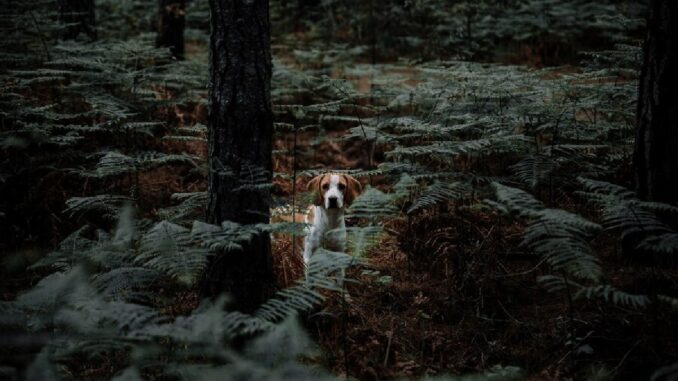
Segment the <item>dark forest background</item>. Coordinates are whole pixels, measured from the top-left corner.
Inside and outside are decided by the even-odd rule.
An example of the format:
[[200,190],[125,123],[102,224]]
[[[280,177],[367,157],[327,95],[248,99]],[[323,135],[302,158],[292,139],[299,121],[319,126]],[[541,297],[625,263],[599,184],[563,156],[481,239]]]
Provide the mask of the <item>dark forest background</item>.
[[[675,258],[678,252],[678,4],[671,0],[498,0],[251,0],[0,0],[0,250],[3,254],[0,287],[0,380],[36,380],[395,379],[478,380],[672,380],[678,378],[678,271]],[[305,208],[313,198],[304,185],[312,176],[328,171],[350,174],[362,182],[364,193],[347,209],[348,253],[320,250],[305,270],[296,238],[304,234],[304,224],[268,221]],[[342,285],[336,277],[345,270],[348,278]]]

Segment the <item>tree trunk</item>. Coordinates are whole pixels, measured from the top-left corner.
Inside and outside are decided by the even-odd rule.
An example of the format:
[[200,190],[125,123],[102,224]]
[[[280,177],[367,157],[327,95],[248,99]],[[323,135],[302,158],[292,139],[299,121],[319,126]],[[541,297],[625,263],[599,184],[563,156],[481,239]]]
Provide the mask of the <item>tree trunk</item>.
[[168,47],[175,59],[184,59],[184,47],[185,13],[185,0],[159,0],[159,31],[157,41],[157,47]]
[[62,35],[63,40],[75,39],[82,33],[86,34],[93,41],[97,39],[96,23],[95,16],[95,7],[94,0],[57,0],[59,8],[61,22],[66,25]]
[[647,26],[648,30],[644,48],[644,60],[640,79],[637,121],[637,130],[634,159],[637,192],[641,198],[646,200],[676,204],[678,200],[678,2],[674,0],[651,0],[650,13]]
[[[209,202],[207,217],[208,221],[216,224],[226,221],[248,224],[269,223],[270,190],[272,178],[272,146],[273,118],[270,95],[272,68],[270,49],[270,28],[268,0],[210,0],[211,23],[210,56],[209,168],[208,183]],[[273,283],[270,249],[270,239],[268,234],[261,234],[239,250],[234,250],[217,257],[207,277],[204,294],[211,295],[226,291],[234,298],[237,308],[243,311],[252,311],[269,295]]]

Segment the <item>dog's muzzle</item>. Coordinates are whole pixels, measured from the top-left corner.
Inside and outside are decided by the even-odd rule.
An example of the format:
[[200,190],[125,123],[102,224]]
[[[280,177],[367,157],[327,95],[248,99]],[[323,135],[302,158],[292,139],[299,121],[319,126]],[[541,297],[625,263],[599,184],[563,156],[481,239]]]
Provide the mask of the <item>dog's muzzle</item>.
[[338,208],[338,199],[335,197],[332,197],[328,198],[328,208],[332,209],[333,208]]

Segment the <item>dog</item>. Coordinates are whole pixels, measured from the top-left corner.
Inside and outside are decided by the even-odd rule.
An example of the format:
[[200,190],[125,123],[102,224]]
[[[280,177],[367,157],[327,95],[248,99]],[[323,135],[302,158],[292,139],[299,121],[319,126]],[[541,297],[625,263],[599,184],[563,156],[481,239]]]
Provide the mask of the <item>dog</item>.
[[360,182],[350,175],[333,173],[327,173],[316,176],[307,183],[307,190],[314,193],[314,202],[307,210],[304,221],[308,225],[303,247],[303,262],[308,266],[312,255],[319,248],[339,252],[345,252],[346,240],[346,228],[344,216],[345,210],[362,191],[362,186]]

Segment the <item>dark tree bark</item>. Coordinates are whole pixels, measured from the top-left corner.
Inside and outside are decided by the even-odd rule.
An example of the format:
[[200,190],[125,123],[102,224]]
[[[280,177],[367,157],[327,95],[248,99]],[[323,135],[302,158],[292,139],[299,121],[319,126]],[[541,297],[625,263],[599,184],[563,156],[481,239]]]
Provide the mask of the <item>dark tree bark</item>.
[[[229,221],[245,224],[269,223],[270,189],[272,178],[272,146],[273,118],[270,95],[270,84],[272,73],[272,65],[270,47],[269,0],[210,0],[211,24],[210,53],[209,172],[208,185],[209,201],[207,217],[210,223]],[[240,250],[233,250],[218,257],[206,278],[205,294],[212,295],[225,291],[234,297],[237,309],[250,312],[269,295],[273,282],[270,249],[270,239],[268,234],[261,234]]]
[[184,41],[185,19],[185,0],[159,0],[159,31],[157,41],[157,47],[168,47],[175,58],[180,59],[184,59],[185,46]]
[[60,17],[61,22],[66,25],[65,29],[62,35],[63,40],[75,39],[82,33],[86,35],[93,41],[97,39],[95,11],[95,5],[94,0],[58,0],[57,3],[59,7]]
[[637,192],[642,199],[675,204],[678,202],[678,0],[651,0],[650,5],[650,13],[647,26],[648,30],[644,48],[644,60],[640,79],[637,121],[637,131],[634,158],[634,162]]

